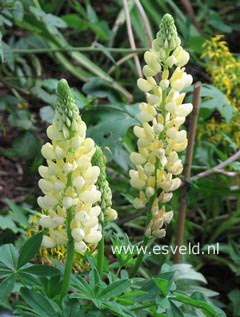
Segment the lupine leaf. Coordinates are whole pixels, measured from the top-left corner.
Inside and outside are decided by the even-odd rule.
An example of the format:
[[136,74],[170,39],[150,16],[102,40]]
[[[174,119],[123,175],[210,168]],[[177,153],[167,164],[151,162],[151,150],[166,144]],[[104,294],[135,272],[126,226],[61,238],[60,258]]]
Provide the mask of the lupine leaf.
[[124,279],[126,280],[119,280],[112,283],[108,286],[99,294],[99,298],[110,298],[115,297],[120,295],[131,285],[131,281],[128,279]]
[[15,270],[17,267],[18,256],[18,252],[16,248],[12,245],[14,244],[6,244],[0,247],[0,262],[2,263],[8,268],[12,270]]
[[27,267],[29,268],[25,268],[19,271],[19,272],[23,272],[39,276],[55,276],[60,274],[59,270],[53,267],[44,265],[34,265],[32,266]]
[[11,274],[11,275],[2,281],[0,285],[0,298],[2,298],[8,296],[12,290],[14,286],[15,280],[15,274]]
[[26,303],[31,306],[38,315],[42,317],[57,317],[58,315],[52,302],[46,297],[42,294],[26,288],[21,288],[20,293]]
[[24,13],[24,9],[23,5],[21,1],[16,1],[13,8],[13,15],[14,19],[19,20],[17,21],[22,21],[23,19]]
[[[100,145],[104,148],[110,148],[112,152],[106,151],[103,153],[107,156],[108,160],[114,159],[119,165],[126,169],[130,163],[129,158],[121,156],[127,152],[123,148],[123,141],[126,134],[129,128],[135,125],[138,125],[139,123],[137,119],[138,105],[125,106],[121,104],[114,104],[116,105],[111,105],[99,107],[97,111],[89,111],[83,116],[92,121],[92,113],[95,112],[95,119],[99,120],[96,122],[90,122],[89,126],[88,131],[88,135],[94,139],[96,143]],[[93,126],[90,125],[92,123]]]
[[26,241],[21,250],[20,253],[17,264],[17,268],[19,268],[21,267],[30,261],[35,255],[39,249],[41,245],[43,234],[44,233],[40,232],[32,237],[28,240]]

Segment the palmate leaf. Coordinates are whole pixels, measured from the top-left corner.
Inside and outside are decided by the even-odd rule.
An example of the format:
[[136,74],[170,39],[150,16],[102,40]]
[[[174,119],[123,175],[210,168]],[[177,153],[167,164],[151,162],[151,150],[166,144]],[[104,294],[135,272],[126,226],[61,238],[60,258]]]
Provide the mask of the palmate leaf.
[[[201,95],[200,116],[201,118],[206,119],[216,110],[218,111],[225,120],[227,122],[229,122],[235,112],[233,108],[227,99],[225,95],[225,94],[215,87],[211,85],[205,84],[203,84],[201,90]],[[184,91],[187,92],[191,92],[193,91],[193,87],[191,85],[189,88]],[[191,95],[190,99],[193,97]],[[188,100],[188,98],[185,99]]]
[[124,279],[126,280],[119,280],[112,283],[105,288],[103,290],[99,295],[99,298],[103,299],[106,298],[110,298],[115,297],[120,295],[131,285],[131,281],[128,279]]
[[[73,289],[80,291],[82,294],[80,297],[84,298],[93,299],[95,298],[93,289],[91,287],[87,282],[85,279],[80,276],[77,276],[77,280],[72,284]],[[72,295],[76,295],[78,294],[74,294]],[[78,295],[77,297],[79,297]]]
[[105,151],[105,155],[107,156],[108,160],[114,159],[122,168],[127,169],[130,163],[129,158],[126,162],[124,154],[127,152],[123,150],[123,146],[124,138],[129,128],[135,125],[139,125],[139,121],[137,120],[138,108],[137,104],[129,106],[125,106],[121,104],[102,106],[96,109],[89,111],[83,115],[85,120],[89,122],[88,127],[88,136],[94,139],[96,143],[100,145],[103,148],[110,148],[112,152],[108,151]]
[[90,271],[89,276],[89,282],[91,286],[94,291],[95,294],[98,294],[98,292],[101,288],[105,287],[105,283],[101,281],[101,279],[98,272],[96,268],[95,267]]
[[201,104],[201,108],[206,108],[213,111],[214,110],[218,110],[222,116],[228,123],[235,111],[229,102],[226,97],[220,90],[213,86],[204,84],[201,91],[201,97],[205,99],[203,99]]
[[78,299],[73,299],[66,297],[63,301],[62,305],[64,316],[65,317],[81,317],[85,316],[85,315],[82,310],[81,306]]
[[42,317],[55,317],[59,316],[57,312],[57,305],[52,301],[46,297],[42,294],[26,288],[21,288],[20,293],[25,302],[32,307],[37,314]]

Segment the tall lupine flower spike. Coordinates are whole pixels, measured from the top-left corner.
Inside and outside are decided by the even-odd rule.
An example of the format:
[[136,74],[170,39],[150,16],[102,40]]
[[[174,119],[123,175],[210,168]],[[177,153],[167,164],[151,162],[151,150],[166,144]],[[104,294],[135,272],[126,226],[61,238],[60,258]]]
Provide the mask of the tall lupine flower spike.
[[[105,170],[105,162],[103,153],[100,147],[96,146],[96,151],[91,162],[95,165],[99,166],[100,170],[100,174],[97,181],[96,186],[100,190],[101,194],[101,200],[100,204],[102,211],[99,217],[99,220],[102,227],[102,232],[104,236],[104,228],[106,222],[115,220],[117,217],[117,211],[112,208],[112,194],[111,189],[107,180],[107,176]],[[99,242],[98,246],[97,265],[97,269],[100,277],[102,277],[103,272],[104,250],[104,237]]]
[[116,220],[117,216],[117,212],[116,210],[112,208],[112,194],[111,189],[108,182],[106,173],[105,168],[106,170],[104,159],[104,155],[100,147],[96,145],[96,151],[93,157],[92,162],[93,164],[98,166],[100,169],[100,174],[98,178],[98,180],[96,184],[101,193],[101,200],[100,204],[102,211],[102,216],[100,217],[102,222],[106,222]]
[[[140,119],[142,123],[142,127],[134,126],[134,132],[137,137],[138,152],[131,153],[130,158],[136,167],[135,170],[130,170],[130,182],[133,187],[139,190],[139,197],[134,200],[134,208],[143,208],[149,201],[151,214],[145,234],[147,236],[164,237],[166,233],[164,224],[169,223],[173,216],[173,211],[166,212],[165,204],[171,200],[174,191],[181,185],[181,180],[176,176],[182,173],[183,167],[182,163],[178,156],[178,152],[183,151],[187,146],[187,135],[185,130],[180,130],[181,125],[185,122],[186,116],[191,112],[193,107],[191,103],[182,103],[186,93],[180,91],[192,84],[192,76],[186,73],[184,67],[187,63],[189,59],[189,55],[180,45],[181,42],[178,36],[172,15],[166,14],[162,19],[157,37],[152,44],[152,48],[144,54],[146,64],[143,68],[143,72],[146,79],[140,78],[137,82],[139,88],[146,93],[147,102],[140,103]],[[153,77],[161,72],[161,79],[159,82]]]
[[75,250],[81,253],[85,252],[89,246],[97,244],[102,239],[101,229],[99,224],[98,217],[101,212],[101,208],[97,203],[101,197],[101,192],[95,187],[100,173],[99,166],[92,166],[91,160],[96,150],[96,146],[91,138],[86,138],[86,125],[81,118],[70,89],[66,80],[63,79],[59,81],[57,92],[57,102],[53,124],[48,127],[47,134],[51,142],[44,144],[41,151],[46,161],[46,166],[39,166],[39,172],[42,177],[39,182],[39,186],[45,196],[38,198],[38,203],[43,212],[39,223],[47,233],[43,238],[42,247],[51,248],[57,246],[62,246],[73,240]]

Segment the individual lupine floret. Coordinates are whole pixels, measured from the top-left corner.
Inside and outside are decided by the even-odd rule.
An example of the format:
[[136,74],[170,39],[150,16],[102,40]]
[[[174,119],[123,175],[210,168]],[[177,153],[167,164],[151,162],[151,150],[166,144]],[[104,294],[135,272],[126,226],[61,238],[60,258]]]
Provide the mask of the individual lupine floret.
[[96,149],[94,142],[91,138],[86,138],[86,125],[82,120],[66,80],[63,79],[59,81],[57,92],[57,102],[53,124],[48,127],[47,134],[51,142],[44,144],[41,151],[46,161],[46,166],[39,166],[39,172],[42,178],[39,181],[39,186],[42,191],[44,196],[38,198],[38,205],[44,210],[39,223],[49,235],[44,235],[42,245],[43,247],[50,248],[60,245],[65,245],[69,237],[67,227],[67,219],[70,215],[70,221],[71,237],[74,242],[75,250],[82,253],[86,251],[88,246],[97,244],[102,239],[101,228],[98,221],[98,217],[101,212],[101,208],[97,204],[101,197],[101,192],[95,187],[100,173],[99,166],[93,166],[91,161]]
[[[137,137],[138,152],[131,153],[130,158],[136,167],[135,170],[130,170],[130,182],[133,187],[139,190],[139,197],[134,200],[134,208],[143,208],[150,201],[150,205],[151,219],[148,224],[146,235],[149,236],[163,237],[166,233],[163,225],[169,223],[174,215],[172,211],[166,212],[165,204],[171,200],[173,191],[180,187],[181,183],[180,177],[175,177],[183,172],[183,166],[181,161],[178,156],[178,152],[183,151],[187,146],[187,135],[185,130],[180,130],[180,128],[185,121],[186,116],[191,112],[193,107],[191,103],[183,103],[185,94],[180,91],[190,86],[192,82],[192,76],[186,73],[184,67],[187,63],[189,59],[189,54],[180,46],[181,42],[176,29],[173,18],[167,13],[163,18],[160,25],[160,30],[152,44],[152,48],[144,54],[144,59],[146,64],[143,68],[143,72],[146,78],[139,78],[137,82],[138,86],[146,95],[146,102],[139,103],[141,127],[137,126],[134,127],[134,133]],[[160,82],[155,76],[162,70]]]

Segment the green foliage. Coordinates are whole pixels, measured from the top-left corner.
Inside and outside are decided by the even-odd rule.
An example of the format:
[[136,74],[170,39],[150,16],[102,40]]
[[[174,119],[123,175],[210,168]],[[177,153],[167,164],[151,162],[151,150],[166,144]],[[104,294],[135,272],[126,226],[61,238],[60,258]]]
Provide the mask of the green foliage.
[[1,214],[0,219],[0,228],[3,230],[9,229],[10,230],[15,234],[21,232],[21,233],[25,233],[25,231],[28,225],[28,220],[26,215],[26,211],[18,206],[10,200],[6,199],[5,201],[7,205],[9,208],[7,215],[2,216]]
[[[211,116],[212,113],[216,110],[220,113],[223,119],[228,123],[232,117],[235,112],[232,106],[227,99],[227,97],[218,89],[211,85],[204,84],[202,87],[201,92],[201,96],[202,100],[201,105],[201,110],[200,116],[202,119],[206,119]],[[193,87],[189,87],[187,91],[191,91]]]
[[[89,124],[88,135],[94,139],[98,145],[99,143],[104,148],[110,149],[104,152],[109,159],[114,159],[121,167],[127,170],[128,164],[130,164],[129,159],[126,160],[127,154],[126,150],[124,149],[124,145],[123,141],[126,134],[129,128],[135,125],[138,125],[137,115],[138,111],[137,105],[125,106],[122,104],[116,104],[112,105],[110,104],[97,109],[91,110],[85,113],[84,117]],[[94,118],[94,121],[87,121],[90,119]]]
[[[31,238],[31,239],[26,241],[21,250],[20,253],[17,250],[12,244],[6,244],[0,247],[0,277],[2,281],[0,285],[0,290],[1,298],[5,299],[12,291],[14,287],[15,281],[18,281],[24,285],[27,283],[31,286],[35,284],[37,286],[38,282],[35,276],[41,275],[44,273],[46,274],[48,270],[46,269],[39,269],[39,267],[35,268],[35,266],[28,264],[28,261],[32,259],[36,254],[40,246],[42,238],[42,233],[39,233]],[[50,268],[49,273],[50,277],[56,269]]]
[[[139,278],[135,278],[131,280],[128,277],[120,279],[112,273],[107,275],[108,283],[102,282],[95,267],[94,266],[88,275],[88,283],[84,278],[79,275],[73,278],[72,287],[75,291],[64,299],[61,310],[54,299],[48,298],[41,292],[31,290],[23,286],[20,291],[21,296],[27,306],[23,305],[19,306],[15,311],[21,316],[25,316],[26,312],[33,313],[37,316],[91,316],[102,313],[106,316],[137,316],[140,311],[142,316],[155,316],[156,313],[170,316],[177,314],[176,316],[189,316],[184,312],[195,314],[199,316],[226,316],[223,312],[210,303],[206,301],[202,294],[196,292],[190,297],[179,293],[173,280],[174,272],[163,273],[147,281]],[[83,301],[88,301],[90,304],[82,306]],[[198,315],[198,311],[202,311],[201,315]]]

